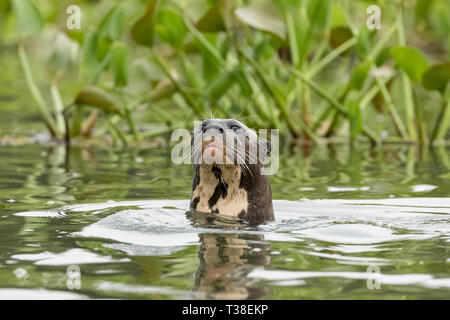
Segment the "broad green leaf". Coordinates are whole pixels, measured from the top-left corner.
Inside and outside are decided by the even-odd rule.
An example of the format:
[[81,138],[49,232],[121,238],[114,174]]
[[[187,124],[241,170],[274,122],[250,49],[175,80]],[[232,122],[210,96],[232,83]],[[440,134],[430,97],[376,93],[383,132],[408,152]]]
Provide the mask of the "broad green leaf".
[[352,31],[348,27],[344,26],[339,26],[333,28],[330,33],[330,43],[333,48],[336,48],[340,46],[344,43],[349,40],[353,37]]
[[307,8],[308,20],[309,20],[312,31],[317,31],[325,29],[329,25],[330,7],[330,0],[315,0],[309,2]]
[[171,9],[161,9],[157,11],[156,22],[157,20],[156,28],[156,32],[158,36],[161,41],[169,44],[175,48],[180,48],[183,44],[187,34],[188,30],[184,23],[183,19],[178,13]]
[[391,55],[400,69],[404,70],[412,81],[420,81],[423,74],[427,69],[429,64],[427,58],[416,48],[411,47],[407,46],[396,46],[391,49],[390,52]]
[[19,35],[23,37],[36,35],[40,32],[44,25],[44,20],[38,8],[33,1],[29,0],[12,0],[12,4],[14,15],[16,19],[17,28]]
[[361,28],[361,29],[357,37],[358,41],[356,45],[355,44],[355,49],[359,56],[359,57],[364,58],[369,54],[370,54],[372,47],[372,43],[371,38],[374,33],[367,28]]
[[444,93],[448,84],[450,80],[450,61],[445,63],[437,64],[431,67],[423,74],[422,79],[422,83],[425,88],[429,90],[436,90]]
[[121,42],[114,42],[112,49],[112,53],[111,68],[114,78],[115,86],[118,87],[126,86],[128,78],[128,60],[127,62],[128,56],[127,47]]
[[96,69],[98,63],[97,55],[98,39],[98,35],[96,31],[92,30],[88,30],[84,38],[81,50],[81,71],[84,76]]
[[102,89],[98,87],[94,86],[88,86],[79,91],[76,95],[75,100],[75,104],[80,105],[86,105],[102,110],[106,113],[112,113],[116,114],[121,115],[121,111],[120,110],[109,93]]
[[151,102],[155,102],[169,97],[174,93],[176,92],[176,89],[172,82],[169,78],[162,78],[157,84],[152,91],[150,100]]
[[111,40],[115,40],[119,39],[123,31],[124,21],[124,15],[122,10],[117,7],[113,7],[105,16],[100,23],[98,27],[98,30],[100,37],[105,38]]
[[155,14],[158,3],[158,0],[149,0],[147,5],[145,14],[140,18],[136,21],[132,27],[131,34],[133,40],[137,43],[145,46],[152,47],[154,43],[154,39],[155,29],[154,30],[155,22]]
[[[202,59],[202,72],[204,77],[209,80],[210,78],[214,77],[219,70],[220,66],[216,57],[215,54],[199,41],[197,41],[200,52]],[[209,33],[207,34],[203,34],[207,42],[211,44],[215,49],[218,41],[218,34]]]
[[233,71],[225,72],[219,74],[207,85],[204,92],[215,100],[217,100],[235,83],[233,73],[234,75],[234,69]]
[[379,52],[375,59],[375,63],[377,66],[381,66],[386,63],[386,62],[390,57],[390,49],[392,49],[388,46],[386,46]]
[[49,69],[53,79],[58,79],[64,74],[71,71],[74,66],[76,62],[78,50],[78,43],[68,38],[66,34],[62,32],[59,32],[56,37],[53,46],[52,52],[49,61]]
[[415,5],[415,16],[417,20],[427,20],[428,15],[432,6],[433,0],[417,0],[416,4]]
[[201,31],[206,32],[218,32],[226,30],[227,22],[228,18],[231,13],[232,3],[234,1],[228,0],[218,0],[199,20],[197,23],[196,28]]
[[373,62],[371,60],[367,60],[357,66],[356,66],[352,74],[350,81],[350,87],[357,90],[361,90],[363,87],[366,79],[371,68]]
[[276,36],[283,40],[286,40],[286,30],[285,26],[283,22],[277,13],[276,8],[272,6],[266,5],[268,6],[247,6],[239,8],[234,11],[235,15],[244,23],[258,30],[264,31]]

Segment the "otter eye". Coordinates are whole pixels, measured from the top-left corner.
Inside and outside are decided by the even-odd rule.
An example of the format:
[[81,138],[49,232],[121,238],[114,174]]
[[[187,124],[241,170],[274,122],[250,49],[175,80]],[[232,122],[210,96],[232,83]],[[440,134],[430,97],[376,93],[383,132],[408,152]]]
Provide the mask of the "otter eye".
[[232,124],[231,129],[235,131],[241,128],[237,125],[233,125]]

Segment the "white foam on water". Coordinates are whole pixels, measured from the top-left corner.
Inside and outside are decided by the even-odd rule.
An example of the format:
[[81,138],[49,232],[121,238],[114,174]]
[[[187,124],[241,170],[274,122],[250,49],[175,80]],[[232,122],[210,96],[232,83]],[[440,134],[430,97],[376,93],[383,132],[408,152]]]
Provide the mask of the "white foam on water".
[[419,184],[421,185],[417,185],[411,186],[412,191],[415,192],[429,192],[439,187],[437,187],[437,186],[425,184]]
[[56,211],[48,210],[44,210],[42,211],[35,211],[19,212],[14,214],[15,216],[19,216],[35,218],[61,218],[66,216],[66,214],[60,210]]
[[450,288],[450,278],[434,278],[428,274],[387,274],[379,273],[379,274],[363,272],[337,272],[315,271],[296,271],[274,270],[266,270],[262,268],[258,268],[251,271],[248,275],[249,278],[270,281],[284,281],[300,279],[317,278],[341,278],[357,280],[365,280],[369,279],[377,280],[382,285],[417,285],[436,288]]
[[429,238],[429,236],[411,234],[403,235],[395,235],[391,229],[363,224],[336,224],[326,227],[292,231],[292,233],[301,235],[306,237],[310,237],[318,240],[342,244],[371,244],[394,241],[405,240],[416,240]]
[[79,248],[75,248],[59,253],[55,253],[45,252],[38,254],[21,254],[13,255],[12,257],[19,260],[26,261],[34,261],[35,266],[36,265],[57,266],[87,264],[111,263],[116,262],[127,262],[131,261],[127,258],[121,259],[114,259],[108,256],[101,256],[86,250]]
[[48,290],[40,288],[36,289],[28,289],[6,288],[0,288],[0,300],[71,300],[88,299],[88,297],[86,296],[71,292],[66,291]]
[[111,291],[124,293],[145,294],[149,294],[168,295],[175,298],[180,299],[186,299],[188,295],[186,291],[176,290],[171,288],[158,286],[131,285],[121,283],[117,282],[105,281],[100,281],[93,286],[98,290],[110,292]]

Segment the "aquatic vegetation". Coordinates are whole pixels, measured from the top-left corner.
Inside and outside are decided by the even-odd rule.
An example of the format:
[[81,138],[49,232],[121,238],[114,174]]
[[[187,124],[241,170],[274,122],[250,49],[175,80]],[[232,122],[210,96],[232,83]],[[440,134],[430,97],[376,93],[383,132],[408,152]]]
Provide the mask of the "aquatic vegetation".
[[[18,54],[31,96],[45,124],[52,135],[60,139],[90,135],[100,119],[99,134],[109,132],[112,138],[125,144],[169,132],[175,128],[191,126],[193,119],[213,114],[217,117],[244,119],[251,126],[258,128],[280,128],[284,136],[316,143],[333,136],[354,141],[364,139],[376,143],[391,141],[431,143],[444,141],[450,125],[450,64],[449,60],[450,8],[447,0],[392,1],[310,0],[295,1],[267,0],[240,1],[226,0],[208,1],[192,0],[107,1],[93,5],[86,1],[80,3],[83,19],[81,30],[70,30],[60,21],[66,19],[64,3],[36,3],[31,0],[11,0],[12,8],[4,7],[1,14],[15,17]],[[29,56],[45,32],[52,34],[54,39],[48,58],[48,88],[50,100],[41,91],[45,87],[37,82]],[[368,26],[373,13],[368,10],[369,5],[378,5],[381,27],[370,30]],[[61,95],[60,87],[69,81],[76,82],[75,90]],[[145,129],[145,123],[157,124],[157,128]],[[148,110],[144,117],[139,109]]]

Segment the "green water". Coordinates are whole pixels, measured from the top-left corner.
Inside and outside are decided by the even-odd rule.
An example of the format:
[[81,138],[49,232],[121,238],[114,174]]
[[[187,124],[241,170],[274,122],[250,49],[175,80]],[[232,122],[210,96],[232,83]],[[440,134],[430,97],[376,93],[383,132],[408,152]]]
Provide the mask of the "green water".
[[[191,166],[171,164],[169,147],[124,150],[96,147],[89,149],[71,148],[69,154],[63,146],[52,147],[33,144],[20,146],[0,146],[0,294],[0,298],[55,298],[219,299],[225,298],[238,299],[450,299],[450,223],[450,149],[419,149],[415,147],[390,146],[374,149],[362,146],[356,151],[346,146],[316,147],[308,154],[283,150],[279,174],[271,177],[276,221],[256,228],[210,219],[186,212],[192,175]],[[80,273],[70,273],[74,267]]]

